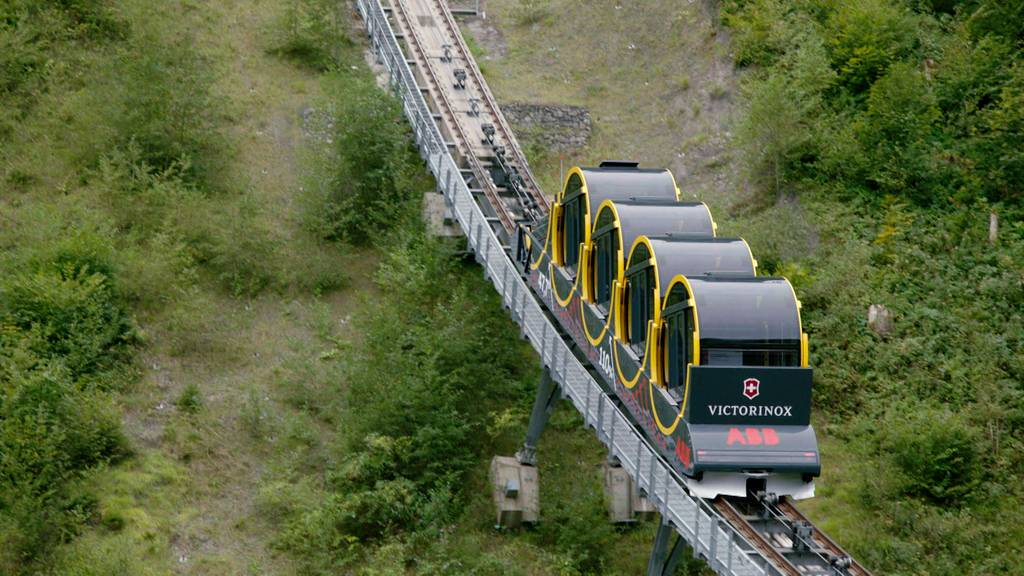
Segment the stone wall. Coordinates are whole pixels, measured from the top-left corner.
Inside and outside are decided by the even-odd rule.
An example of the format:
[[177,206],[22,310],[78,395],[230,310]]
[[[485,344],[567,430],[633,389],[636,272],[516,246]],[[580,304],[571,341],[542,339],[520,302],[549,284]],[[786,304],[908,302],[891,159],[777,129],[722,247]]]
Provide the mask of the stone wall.
[[552,105],[521,103],[501,104],[502,111],[515,130],[517,138],[525,147],[535,142],[552,151],[561,152],[578,150],[588,143],[592,126],[589,112],[583,107],[567,105]]

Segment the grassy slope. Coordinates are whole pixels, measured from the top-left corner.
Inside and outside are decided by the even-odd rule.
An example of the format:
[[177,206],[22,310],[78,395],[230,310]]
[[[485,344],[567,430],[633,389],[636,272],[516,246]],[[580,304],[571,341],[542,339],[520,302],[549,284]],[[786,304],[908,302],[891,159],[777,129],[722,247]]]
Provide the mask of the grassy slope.
[[[346,408],[335,404],[342,384],[334,361],[358,335],[350,332],[347,319],[374,295],[375,255],[346,248],[343,254],[316,245],[299,229],[299,188],[306,179],[300,111],[317,101],[320,85],[316,73],[266,53],[288,3],[269,2],[169,3],[156,10],[128,1],[117,5],[118,14],[131,24],[151,20],[160,33],[152,41],[162,42],[194,34],[193,46],[213,80],[213,91],[221,104],[210,128],[224,135],[229,153],[213,179],[216,191],[206,209],[237,216],[231,242],[255,239],[252,265],[273,288],[250,296],[232,294],[238,262],[141,277],[140,283],[170,281],[183,295],[166,296],[164,286],[153,286],[155,296],[135,310],[144,342],[137,362],[138,378],[116,397],[124,412],[125,431],[136,454],[122,462],[90,473],[80,483],[98,500],[81,533],[42,560],[63,574],[287,574],[299,571],[300,559],[279,552],[276,545],[293,506],[322,502],[325,473],[342,455],[333,451]],[[81,168],[75,147],[106,121],[75,107],[74,134],[61,138],[65,94],[99,89],[87,83],[56,84],[22,124],[5,160],[6,172],[32,175],[20,189],[26,206],[56,190],[76,190]],[[467,508],[458,520],[448,549],[472,558],[485,549],[491,565],[530,574],[572,573],[565,543],[552,544],[552,532],[495,535],[485,461],[470,475]],[[600,464],[605,454],[568,406],[562,406],[542,444],[543,504],[550,513],[600,512]],[[636,573],[644,564],[654,526],[646,525],[597,541],[611,573]],[[348,284],[322,298],[311,294],[303,275],[318,274],[320,266],[344,269]],[[519,419],[497,452],[512,453],[521,437],[527,405],[516,411]],[[77,207],[101,222],[120,207],[89,201]],[[395,558],[386,545],[364,568],[386,571]],[[183,212],[185,230],[210,227],[205,213]],[[160,265],[163,254],[154,251],[132,266]],[[109,55],[103,50],[82,53],[95,65],[102,66]],[[142,213],[125,216],[125,225],[149,225]],[[467,272],[479,290],[491,290],[471,267]],[[579,509],[578,489],[584,477],[588,498]],[[135,236],[114,237],[131,247]],[[30,226],[31,211],[17,217]]]
[[[220,190],[207,208],[234,215],[241,250],[251,250],[243,238],[255,239],[255,268],[267,267],[275,291],[251,298],[234,296],[202,266],[186,297],[139,307],[137,319],[146,344],[138,361],[139,377],[118,399],[125,412],[126,432],[136,454],[126,461],[88,476],[81,482],[98,497],[97,512],[83,533],[55,554],[65,573],[84,574],[107,570],[128,574],[294,574],[291,560],[271,549],[277,526],[256,511],[262,480],[277,474],[310,473],[325,459],[320,445],[333,433],[298,406],[307,387],[332,384],[317,366],[327,338],[342,330],[344,320],[373,289],[368,279],[376,261],[372,252],[324,250],[300,230],[296,200],[301,183],[302,112],[320,93],[317,73],[266,53],[285,5],[271,0],[253,2],[171,2],[155,8],[146,3],[122,2],[113,9],[124,22],[152,21],[159,32],[154,41],[169,41],[194,36],[193,46],[214,78],[213,90],[223,105],[213,127],[225,136],[229,158],[213,178]],[[4,200],[27,206],[57,191],[77,191],[78,150],[68,148],[89,139],[88,132],[104,129],[79,109],[65,110],[69,94],[93,89],[88,81],[60,77],[21,125],[5,157],[5,173],[31,174],[19,197],[4,195]],[[343,270],[352,282],[322,299],[300,287],[312,261]],[[191,389],[198,399],[199,409],[190,415],[178,402]],[[91,65],[102,65],[108,55],[101,49],[77,56]],[[185,214],[197,231],[209,225],[207,213]],[[78,204],[102,221],[103,204]],[[70,136],[60,119],[75,119]],[[28,211],[17,220],[31,222]]]
[[[499,100],[574,104],[588,108],[594,121],[591,144],[577,155],[565,158],[565,169],[575,162],[594,162],[606,158],[630,158],[647,165],[671,167],[686,196],[702,198],[721,206],[734,197],[727,167],[732,155],[726,146],[736,80],[728,53],[727,39],[718,32],[701,3],[632,3],[607,0],[592,2],[555,1],[536,3],[547,7],[538,23],[519,24],[518,2],[509,0],[487,2],[487,17],[504,38],[508,54],[496,57],[493,45],[483,61],[488,70],[488,81]],[[549,192],[560,187],[558,157],[536,157],[534,171]]]

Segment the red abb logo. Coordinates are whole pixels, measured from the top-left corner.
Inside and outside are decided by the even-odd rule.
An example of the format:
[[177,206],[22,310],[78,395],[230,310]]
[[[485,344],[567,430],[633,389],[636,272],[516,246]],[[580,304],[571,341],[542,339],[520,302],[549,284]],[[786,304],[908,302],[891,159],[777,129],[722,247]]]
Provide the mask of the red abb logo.
[[756,446],[760,445],[771,446],[778,445],[780,441],[778,434],[773,428],[755,428],[749,427],[742,430],[734,427],[729,430],[727,441],[728,446],[736,444],[743,445]]

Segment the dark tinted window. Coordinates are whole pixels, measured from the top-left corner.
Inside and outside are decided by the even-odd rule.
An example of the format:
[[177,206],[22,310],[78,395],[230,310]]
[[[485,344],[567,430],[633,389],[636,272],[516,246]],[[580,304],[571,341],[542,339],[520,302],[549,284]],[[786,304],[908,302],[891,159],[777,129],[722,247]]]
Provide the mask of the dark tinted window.
[[778,346],[793,346],[799,351],[800,337],[799,315],[792,289],[785,280],[766,278],[732,279],[708,277],[689,277],[698,309],[702,348],[736,348],[732,343],[742,344],[743,348],[759,348],[772,349]]
[[648,321],[653,317],[654,297],[654,271],[653,267],[648,266],[629,275],[627,279],[628,287],[628,336],[627,341],[638,355],[643,354],[645,347]]
[[681,388],[685,383],[687,366],[691,361],[693,333],[693,316],[691,307],[671,314],[665,318],[665,331],[663,337],[663,344],[665,352],[664,362],[666,385],[670,388]]
[[799,366],[799,352],[795,350],[751,350],[724,348],[709,348],[701,350],[701,365],[724,366],[730,365],[780,367]]
[[613,283],[616,279],[617,267],[618,236],[613,228],[594,240],[595,251],[594,256],[594,286],[596,303],[604,309],[607,310],[610,303]]
[[690,305],[689,296],[684,286],[678,284],[673,287],[666,300],[666,306],[663,311],[664,331],[662,336],[663,356],[663,376],[665,384],[669,389],[675,389],[682,388],[685,384],[687,365],[692,362],[693,338],[694,323],[693,318],[693,309]]
[[584,239],[584,214],[585,208],[583,196],[578,196],[565,204],[565,226],[563,248],[563,261],[566,267],[575,270],[578,263],[580,245]]

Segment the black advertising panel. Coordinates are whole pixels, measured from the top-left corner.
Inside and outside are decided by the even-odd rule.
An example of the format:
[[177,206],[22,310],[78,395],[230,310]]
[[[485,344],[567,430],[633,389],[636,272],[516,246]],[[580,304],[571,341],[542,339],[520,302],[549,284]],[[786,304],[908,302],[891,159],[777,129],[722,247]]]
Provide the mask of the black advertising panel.
[[690,370],[689,397],[686,402],[686,418],[692,424],[749,424],[796,425],[805,426],[809,424],[811,397],[812,369],[792,367],[692,366]]

